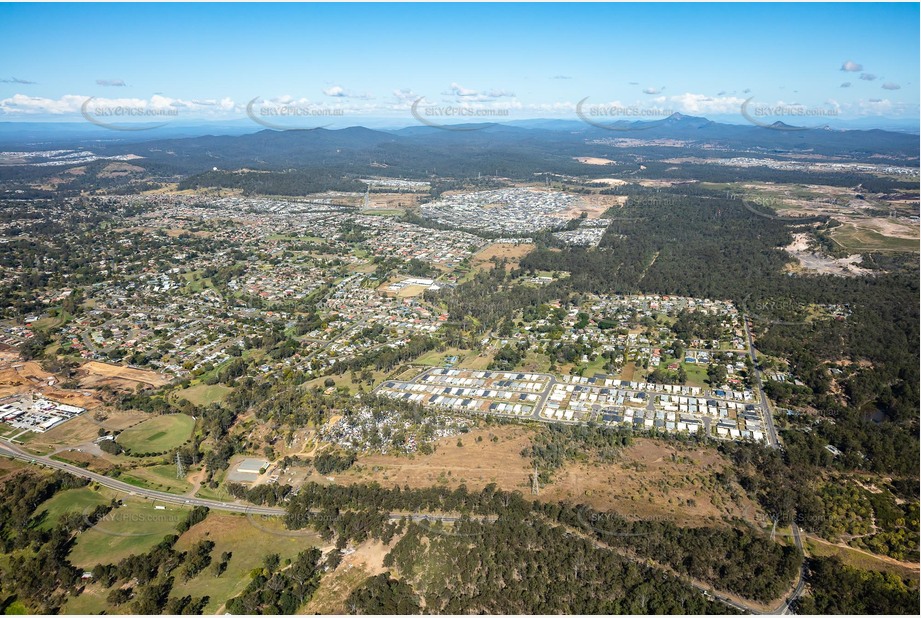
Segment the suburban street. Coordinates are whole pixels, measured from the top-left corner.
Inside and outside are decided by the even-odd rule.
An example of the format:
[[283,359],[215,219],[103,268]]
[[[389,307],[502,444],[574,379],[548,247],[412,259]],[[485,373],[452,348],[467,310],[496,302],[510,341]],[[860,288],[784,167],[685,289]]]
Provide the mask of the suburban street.
[[742,319],[748,342],[748,349],[751,360],[753,364],[757,383],[757,388],[760,398],[762,410],[762,414],[764,418],[770,445],[776,448],[780,446],[773,420],[772,414],[765,394],[763,388],[762,375],[760,370],[757,365],[753,343],[747,317],[743,314]]

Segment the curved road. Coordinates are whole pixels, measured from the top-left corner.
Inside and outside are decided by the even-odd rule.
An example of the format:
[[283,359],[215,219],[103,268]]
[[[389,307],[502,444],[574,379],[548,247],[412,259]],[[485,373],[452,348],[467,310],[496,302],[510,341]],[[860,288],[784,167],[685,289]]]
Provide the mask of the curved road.
[[285,509],[276,507],[265,507],[206,499],[194,497],[187,497],[143,488],[69,464],[46,457],[30,454],[7,442],[0,440],[0,454],[33,464],[38,464],[66,472],[75,476],[93,481],[110,488],[121,492],[179,505],[204,506],[215,510],[242,513],[269,515],[284,515]]
[[[41,465],[93,481],[108,488],[135,496],[139,496],[182,506],[204,506],[214,510],[250,515],[285,516],[286,510],[281,507],[268,507],[236,502],[229,502],[179,495],[138,487],[113,478],[43,456],[29,454],[8,442],[0,440],[0,456],[7,456],[27,463]],[[447,523],[460,521],[463,517],[448,515],[437,515],[421,513],[401,513],[393,512],[388,515],[391,520],[398,520],[408,518],[414,521],[439,521]],[[496,516],[473,516],[468,519],[479,519],[485,521],[494,521]]]
[[[248,515],[284,516],[286,512],[284,508],[259,506],[234,502],[224,502],[202,498],[181,496],[135,486],[116,479],[47,457],[29,454],[8,442],[0,440],[0,454],[31,464],[38,464],[96,482],[103,486],[131,495],[144,497],[182,506],[204,506],[214,510],[237,513]],[[798,581],[793,591],[776,609],[763,611],[722,596],[704,587],[691,582],[692,586],[720,601],[740,611],[762,615],[784,614],[788,611],[790,604],[801,595],[805,586],[805,563],[801,568]],[[390,513],[388,517],[392,520],[399,520],[405,517],[415,521],[439,521],[448,523],[460,520],[457,516],[434,515],[414,513]],[[798,527],[793,523],[792,529],[796,546],[802,551],[803,547]],[[496,520],[495,516],[479,518],[485,521]]]

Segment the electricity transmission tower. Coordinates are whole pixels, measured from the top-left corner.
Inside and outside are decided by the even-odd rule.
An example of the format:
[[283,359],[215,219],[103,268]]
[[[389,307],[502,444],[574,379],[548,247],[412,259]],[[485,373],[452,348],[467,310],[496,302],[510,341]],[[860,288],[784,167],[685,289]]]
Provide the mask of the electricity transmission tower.
[[184,479],[186,475],[185,467],[179,452],[176,452],[176,479]]

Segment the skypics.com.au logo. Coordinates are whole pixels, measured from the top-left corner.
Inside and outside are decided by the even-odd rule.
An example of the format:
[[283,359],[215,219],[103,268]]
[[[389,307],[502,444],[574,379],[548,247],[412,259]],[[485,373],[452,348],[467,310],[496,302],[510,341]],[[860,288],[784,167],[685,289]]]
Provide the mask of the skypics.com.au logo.
[[312,130],[328,127],[331,123],[323,121],[332,118],[342,118],[345,114],[345,110],[339,107],[330,107],[304,101],[261,101],[261,97],[256,97],[249,101],[246,107],[246,114],[254,122],[269,129],[281,131],[296,130]]
[[594,127],[612,131],[626,132],[647,130],[661,125],[666,119],[675,114],[674,110],[657,107],[647,107],[638,105],[602,104],[586,105],[589,97],[585,97],[576,104],[576,113],[580,120]]
[[[471,105],[444,105],[424,103],[424,96],[415,100],[410,109],[411,115],[422,124],[435,128],[452,131],[471,131],[480,130],[493,125],[495,123],[482,123],[482,121],[498,118],[506,119],[509,115],[509,108]],[[472,125],[461,122],[455,124],[449,123],[451,119],[478,123]]]
[[[146,104],[125,105],[108,103],[98,100],[94,97],[90,97],[81,106],[81,114],[85,120],[95,125],[109,130],[120,131],[143,131],[155,129],[165,126],[179,117],[179,109],[175,107],[157,107]],[[137,122],[146,119],[148,122]]]
[[815,121],[812,119],[834,118],[839,115],[838,107],[811,107],[798,104],[780,104],[770,105],[754,103],[754,97],[750,97],[742,103],[740,110],[742,116],[753,125],[768,129],[782,131],[805,131],[815,129],[821,126],[800,126],[803,122],[810,123]]

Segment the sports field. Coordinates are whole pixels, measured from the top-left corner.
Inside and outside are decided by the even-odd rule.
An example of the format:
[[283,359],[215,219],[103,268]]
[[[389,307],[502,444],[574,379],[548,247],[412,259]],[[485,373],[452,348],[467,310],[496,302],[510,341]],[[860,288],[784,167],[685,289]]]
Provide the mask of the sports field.
[[131,453],[146,453],[163,452],[181,446],[191,435],[195,422],[192,417],[182,414],[171,414],[156,416],[124,431],[119,435],[117,440],[120,445]]

